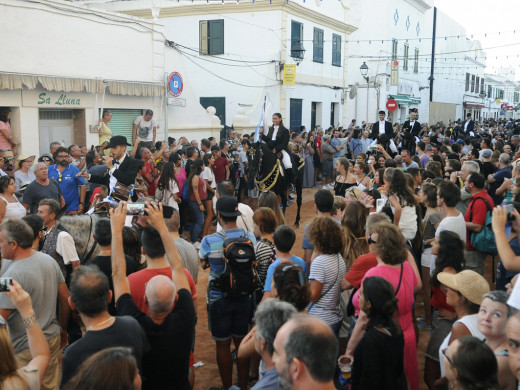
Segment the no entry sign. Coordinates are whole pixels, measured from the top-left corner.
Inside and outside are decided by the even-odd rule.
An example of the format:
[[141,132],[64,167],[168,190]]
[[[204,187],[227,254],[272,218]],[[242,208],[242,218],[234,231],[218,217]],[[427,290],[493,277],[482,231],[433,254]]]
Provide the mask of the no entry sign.
[[389,99],[386,104],[386,108],[390,111],[395,111],[397,109],[398,105],[397,101],[394,99]]

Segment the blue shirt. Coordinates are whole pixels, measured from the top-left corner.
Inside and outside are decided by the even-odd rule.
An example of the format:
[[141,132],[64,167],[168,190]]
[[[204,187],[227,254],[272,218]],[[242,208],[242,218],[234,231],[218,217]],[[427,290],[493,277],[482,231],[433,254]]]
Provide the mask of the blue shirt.
[[[278,265],[281,264],[281,259],[277,258],[269,267],[267,273],[264,288],[264,292],[267,291],[271,291],[271,286],[272,280],[274,273],[275,270]],[[299,266],[303,268],[303,272],[306,272],[306,265],[305,261],[301,258],[297,256],[294,255],[287,259],[286,259]]]
[[[335,152],[333,155],[334,159],[335,158],[341,157],[341,140],[338,138],[332,138],[330,142],[330,145],[334,148]],[[337,152],[336,147],[340,147],[340,151],[338,151]]]
[[73,211],[77,211],[79,207],[79,191],[78,186],[85,186],[84,178],[75,176],[81,171],[78,168],[70,164],[60,173],[57,168],[57,164],[54,164],[48,167],[48,177],[56,180],[61,188],[67,207],[66,212]]
[[[210,272],[208,282],[210,282],[215,279],[219,278],[223,271],[224,271],[225,261],[223,253],[223,246],[225,239],[219,234],[215,233],[206,236],[202,239],[199,251],[199,257],[202,259],[208,259],[210,267]],[[207,298],[211,303],[223,297],[222,291],[211,289],[207,293]],[[244,236],[244,230],[240,229],[230,229],[228,230],[223,230],[228,238],[236,238]],[[249,232],[246,232],[249,239],[251,240],[254,246],[256,243],[256,239],[253,233]]]

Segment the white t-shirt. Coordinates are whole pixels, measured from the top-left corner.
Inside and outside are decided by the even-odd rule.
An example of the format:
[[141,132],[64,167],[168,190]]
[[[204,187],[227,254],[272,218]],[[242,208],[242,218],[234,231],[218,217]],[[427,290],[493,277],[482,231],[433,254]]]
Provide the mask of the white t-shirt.
[[207,180],[209,185],[212,187],[210,188],[216,189],[216,182],[214,174],[212,169],[206,166],[203,172],[202,171],[200,176],[203,180]]
[[438,238],[441,232],[445,230],[450,231],[456,233],[459,237],[464,243],[464,248],[466,244],[466,226],[463,214],[459,212],[459,215],[455,217],[446,217],[442,219],[435,233],[435,237]]
[[139,116],[134,120],[134,125],[138,125],[137,130],[137,136],[141,138],[141,141],[145,142],[149,142],[153,141],[153,129],[157,127],[157,122],[153,118],[149,121],[144,120],[143,116]]
[[241,151],[239,154],[239,164],[241,176],[242,176],[247,172],[244,172],[244,168],[245,164],[247,167],[248,161],[247,152]]
[[[237,217],[237,221],[236,222],[239,229],[245,230],[249,232],[254,233],[253,210],[249,206],[242,203],[238,203],[238,209],[242,215]],[[216,232],[222,231],[222,228],[218,222]],[[213,207],[216,216],[216,200],[213,201]]]

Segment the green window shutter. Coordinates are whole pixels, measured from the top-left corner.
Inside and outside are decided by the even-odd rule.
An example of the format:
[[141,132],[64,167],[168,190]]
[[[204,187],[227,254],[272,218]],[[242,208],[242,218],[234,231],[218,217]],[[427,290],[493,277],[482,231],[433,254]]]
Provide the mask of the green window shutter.
[[333,40],[332,38],[333,43],[332,52],[332,65],[337,66],[341,66],[341,36],[336,34],[333,34]]
[[[303,24],[299,22],[293,21],[291,21],[291,50],[296,47],[299,41],[303,40]],[[294,57],[303,58],[303,53],[298,52],[294,51],[291,51],[291,57]]]
[[208,35],[209,35],[208,51],[210,55],[224,54],[224,20],[223,19],[219,20],[214,20],[208,21],[209,23]]
[[316,28],[314,28],[313,45],[313,61],[316,62],[323,63],[323,40],[324,34],[323,30]]
[[202,54],[208,54],[208,21],[199,21],[199,53]]
[[[117,135],[121,135],[127,138],[128,143],[132,144],[133,128],[133,124],[137,116],[142,115],[142,110],[138,109],[109,109],[112,113],[112,118],[108,125],[110,127],[113,136]],[[128,152],[133,148],[129,146],[127,149]]]

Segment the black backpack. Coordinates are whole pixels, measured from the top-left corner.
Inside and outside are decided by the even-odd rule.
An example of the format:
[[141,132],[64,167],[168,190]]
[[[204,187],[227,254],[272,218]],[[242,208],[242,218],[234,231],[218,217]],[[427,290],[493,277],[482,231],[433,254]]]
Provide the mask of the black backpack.
[[225,263],[224,268],[219,281],[220,290],[225,293],[230,297],[237,298],[251,295],[257,289],[260,284],[260,279],[257,270],[257,264],[253,242],[248,238],[248,234],[245,230],[243,236],[235,238],[228,238],[224,231],[216,233],[224,238],[223,251]]

